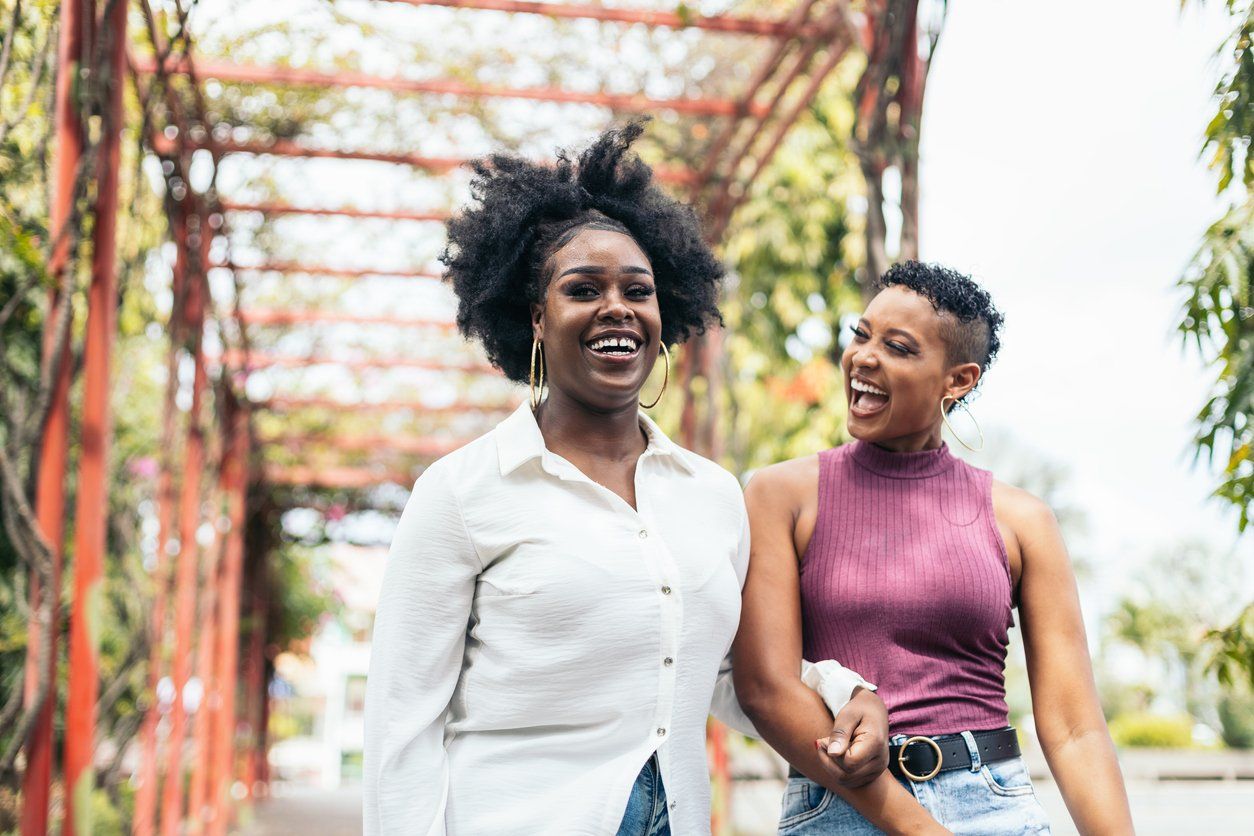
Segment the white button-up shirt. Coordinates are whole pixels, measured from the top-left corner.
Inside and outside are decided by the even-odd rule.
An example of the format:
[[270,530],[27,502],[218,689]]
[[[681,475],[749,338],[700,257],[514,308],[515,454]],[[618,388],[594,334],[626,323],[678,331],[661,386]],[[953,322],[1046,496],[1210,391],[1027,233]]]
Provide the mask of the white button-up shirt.
[[365,833],[467,836],[615,834],[636,776],[656,750],[667,795],[672,831],[679,836],[709,833],[709,785],[704,732],[709,712],[745,731],[751,730],[735,702],[726,657],[737,628],[749,552],[747,516],[737,479],[717,465],[672,443],[645,415],[640,418],[649,440],[635,473],[636,509],[547,448],[531,411],[525,404],[488,434],[433,464],[417,482],[395,534],[378,607],[367,690],[365,757]]

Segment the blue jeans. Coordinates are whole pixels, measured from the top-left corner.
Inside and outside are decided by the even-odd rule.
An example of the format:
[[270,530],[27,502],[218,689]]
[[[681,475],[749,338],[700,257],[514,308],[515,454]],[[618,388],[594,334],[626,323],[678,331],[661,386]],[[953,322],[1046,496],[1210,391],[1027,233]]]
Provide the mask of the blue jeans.
[[633,786],[624,816],[617,832],[617,836],[670,836],[671,832],[667,810],[667,801],[656,753],[650,757],[641,770]]
[[[1050,834],[1048,819],[1035,796],[1026,767],[1021,757],[980,764],[977,753],[970,768],[945,771],[928,781],[915,783],[903,778],[897,778],[936,821],[958,836],[1006,836],[1010,834]],[[840,797],[804,777],[790,777],[783,803],[778,833],[782,836],[814,836],[832,834],[858,836],[883,833]]]

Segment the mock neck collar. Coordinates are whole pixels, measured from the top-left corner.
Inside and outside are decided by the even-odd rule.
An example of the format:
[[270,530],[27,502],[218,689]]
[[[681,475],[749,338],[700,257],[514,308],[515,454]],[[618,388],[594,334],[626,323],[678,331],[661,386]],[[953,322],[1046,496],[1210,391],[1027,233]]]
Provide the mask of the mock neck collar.
[[945,442],[937,448],[913,452],[895,452],[887,450],[872,443],[857,440],[853,442],[852,457],[860,466],[878,475],[890,478],[905,479],[921,479],[938,475],[950,469],[956,461]]

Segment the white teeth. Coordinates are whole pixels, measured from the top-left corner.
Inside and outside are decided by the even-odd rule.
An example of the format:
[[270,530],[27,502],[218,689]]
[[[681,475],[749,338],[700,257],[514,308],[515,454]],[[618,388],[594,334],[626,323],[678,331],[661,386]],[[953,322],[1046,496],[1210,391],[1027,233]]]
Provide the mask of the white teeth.
[[856,379],[851,379],[851,388],[856,391],[883,396],[887,396],[888,393],[876,387]]
[[608,348],[625,348],[631,351],[635,350],[639,347],[639,343],[635,340],[631,338],[608,337],[597,340],[590,344],[590,348],[594,350],[602,350]]

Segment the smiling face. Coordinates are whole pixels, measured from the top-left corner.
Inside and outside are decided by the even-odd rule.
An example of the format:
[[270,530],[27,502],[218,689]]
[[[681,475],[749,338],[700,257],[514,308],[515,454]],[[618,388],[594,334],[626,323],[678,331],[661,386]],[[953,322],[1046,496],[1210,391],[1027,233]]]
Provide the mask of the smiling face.
[[917,450],[939,446],[941,439],[941,398],[960,398],[976,386],[981,372],[978,363],[950,363],[950,349],[945,338],[945,314],[939,313],[926,297],[900,286],[891,286],[875,296],[854,328],[854,336],[841,357],[848,408],[848,429],[855,438],[896,450]]
[[549,277],[542,305],[532,305],[533,333],[543,342],[547,381],[551,390],[599,412],[634,407],[660,351],[662,324],[651,265],[644,252],[630,235],[601,229],[583,229],[552,255],[547,264]]

